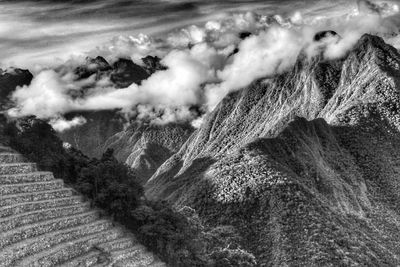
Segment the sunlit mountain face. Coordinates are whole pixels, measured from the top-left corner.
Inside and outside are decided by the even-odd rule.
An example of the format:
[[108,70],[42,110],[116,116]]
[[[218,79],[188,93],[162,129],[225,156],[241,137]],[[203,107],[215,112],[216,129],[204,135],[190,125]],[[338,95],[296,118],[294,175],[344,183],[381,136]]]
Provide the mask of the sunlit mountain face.
[[[190,120],[195,125],[201,124],[202,115],[212,110],[227,93],[243,88],[256,79],[284,72],[294,64],[299,54],[304,53],[310,58],[319,53],[328,58],[339,58],[344,56],[364,33],[372,33],[380,36],[395,47],[400,48],[399,27],[399,4],[395,1],[225,1],[175,1],[171,0],[121,1],[0,1],[0,55],[2,68],[15,67],[29,69],[35,76],[31,84],[17,89],[10,97],[14,104],[8,113],[15,117],[33,115],[43,119],[59,122],[67,113],[79,111],[118,110],[129,117],[142,118],[164,122]],[[131,60],[138,65],[143,65],[142,57],[150,56],[158,57],[163,68],[158,69],[142,82],[117,86],[110,79],[109,73],[86,77],[76,77],[76,68],[88,63],[87,58],[103,57],[110,65],[122,58]],[[338,34],[315,41],[315,34],[328,30]],[[193,113],[193,109],[202,111]],[[160,114],[165,117],[160,120]]]

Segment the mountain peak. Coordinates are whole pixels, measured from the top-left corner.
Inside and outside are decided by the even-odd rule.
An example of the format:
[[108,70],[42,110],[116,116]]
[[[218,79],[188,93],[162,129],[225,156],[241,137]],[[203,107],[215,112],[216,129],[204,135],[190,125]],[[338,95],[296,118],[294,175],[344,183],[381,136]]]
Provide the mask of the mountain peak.
[[122,88],[127,87],[133,83],[140,84],[142,80],[148,79],[149,75],[146,70],[142,67],[134,63],[131,59],[119,58],[113,65],[114,71],[111,76],[111,81],[118,85],[118,86]]
[[365,34],[361,36],[361,37],[357,42],[352,50],[352,52],[354,52],[362,56],[366,53],[375,51],[380,50],[384,50],[384,52],[389,52],[391,46],[385,43],[383,39],[380,37],[375,35],[369,34]]
[[379,68],[387,73],[392,76],[400,76],[400,55],[396,48],[386,43],[381,37],[369,34],[364,34],[359,40],[354,47],[350,53],[349,57],[354,61],[361,62],[365,62],[365,64],[376,64]]
[[313,40],[317,42],[322,41],[325,39],[329,38],[333,38],[332,37],[336,39],[337,38],[341,38],[339,34],[332,30],[327,30],[325,31],[321,31],[316,33],[314,36]]
[[102,71],[106,71],[111,69],[111,67],[107,61],[102,57],[101,56],[97,56],[97,57],[93,59],[94,58],[87,58],[87,63],[90,64],[96,65],[96,69]]

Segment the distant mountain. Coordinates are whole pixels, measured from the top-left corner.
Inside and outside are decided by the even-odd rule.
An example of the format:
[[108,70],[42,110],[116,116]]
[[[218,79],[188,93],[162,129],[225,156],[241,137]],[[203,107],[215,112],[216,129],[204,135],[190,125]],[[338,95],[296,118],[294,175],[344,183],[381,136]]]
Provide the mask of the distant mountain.
[[225,97],[212,113],[207,116],[202,126],[193,133],[179,151],[166,160],[146,184],[147,198],[168,200],[172,205],[189,206],[197,210],[204,221],[212,225],[234,225],[244,238],[243,247],[256,255],[259,266],[396,266],[400,264],[400,168],[400,56],[397,50],[376,36],[364,35],[346,57],[340,60],[324,60],[320,54],[309,60],[302,53],[292,70],[273,78],[259,79],[248,87],[232,93]]
[[[107,140],[114,135],[123,130],[124,125],[128,121],[116,110],[114,111],[102,111],[76,112],[65,115],[68,118],[72,118],[75,116],[82,116],[87,120],[87,124],[63,132],[59,135],[62,140],[69,143],[90,157],[100,157],[104,151],[104,145]],[[158,57],[146,56],[143,60],[143,66],[138,65],[129,59],[119,59],[111,65],[103,57],[87,58],[86,64],[80,66],[75,69],[78,79],[84,79],[96,74],[97,80],[104,76],[110,77],[110,79],[117,88],[125,88],[134,83],[139,84],[153,73],[158,70],[164,69]]]
[[59,133],[59,137],[65,142],[69,143],[75,148],[81,151],[87,156],[92,157],[100,158],[104,151],[104,145],[107,140],[115,134],[123,130],[124,125],[126,122],[124,118],[116,111],[95,111],[91,112],[70,113],[66,115],[66,119],[71,119],[76,116],[82,116],[86,118],[86,123],[78,127],[72,128],[63,132]]
[[150,178],[158,168],[164,162],[172,155],[177,152],[193,131],[193,128],[188,124],[151,125],[140,123],[133,123],[126,129],[116,134],[107,140],[104,146],[103,151],[111,147],[115,152],[114,156],[120,161],[125,163],[135,171],[141,183],[146,183],[148,178]]
[[99,56],[95,58],[88,57],[85,64],[77,67],[74,71],[78,78],[79,79],[84,79],[94,75],[98,78],[105,76],[110,77],[110,80],[119,88],[125,88],[134,83],[139,84],[156,71],[166,69],[161,63],[159,57],[148,56],[142,59],[142,65],[135,64],[131,59],[121,58],[117,59],[111,66],[103,57]]
[[10,104],[10,100],[9,98],[11,93],[15,90],[17,86],[29,85],[33,79],[33,75],[27,70],[20,69],[16,68],[12,68],[7,70],[0,70],[0,105],[2,110],[7,109]]

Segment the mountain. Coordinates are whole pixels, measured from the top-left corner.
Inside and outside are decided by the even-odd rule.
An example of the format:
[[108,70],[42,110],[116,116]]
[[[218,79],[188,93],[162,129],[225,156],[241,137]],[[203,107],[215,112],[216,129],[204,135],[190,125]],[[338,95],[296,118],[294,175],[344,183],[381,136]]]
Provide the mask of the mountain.
[[[81,116],[85,118],[87,123],[81,126],[70,129],[59,134],[60,138],[64,141],[69,143],[77,149],[81,150],[85,154],[91,157],[100,157],[104,151],[103,147],[106,141],[115,134],[123,130],[124,124],[127,123],[125,118],[116,110],[112,111],[102,111],[76,112],[65,115],[68,119],[77,116]],[[99,79],[105,76],[110,77],[110,79],[117,88],[124,88],[134,83],[139,84],[150,76],[153,72],[164,69],[158,57],[146,56],[143,60],[143,66],[138,65],[129,59],[119,59],[111,65],[103,57],[87,58],[86,64],[80,66],[75,69],[78,79],[84,79],[94,75]]]
[[0,105],[2,110],[6,109],[9,104],[9,97],[11,93],[15,90],[17,86],[29,85],[33,78],[33,75],[27,70],[15,68],[12,68],[7,70],[0,70]]
[[129,59],[120,59],[113,64],[113,70],[110,77],[111,81],[119,87],[124,89],[133,83],[139,84],[150,76],[144,68],[134,63]]
[[70,144],[75,148],[81,151],[87,156],[92,157],[100,158],[104,151],[103,147],[106,141],[115,134],[123,130],[124,125],[126,122],[123,116],[116,111],[97,111],[89,112],[71,113],[66,115],[66,119],[71,119],[76,116],[82,116],[86,119],[86,123],[78,127],[72,128],[58,134],[61,140]]
[[308,61],[304,54],[300,54],[296,65],[287,73],[271,78],[259,79],[246,88],[229,94],[206,118],[202,126],[193,133],[177,153],[164,162],[146,184],[146,196],[151,199],[167,200],[174,206],[188,206],[194,208],[205,222],[214,226],[231,225],[238,229],[244,240],[241,246],[255,255],[259,266],[396,266],[400,264],[400,190],[399,168],[400,164],[400,56],[397,50],[378,37],[366,33],[342,60],[325,60],[320,54]]
[[145,183],[153,175],[160,165],[164,162],[173,154],[177,152],[193,131],[193,128],[188,124],[180,124],[176,123],[164,125],[152,125],[141,123],[133,123],[126,129],[109,138],[105,143],[103,151],[111,147],[115,152],[114,156],[120,161],[124,162],[134,170],[141,183]]

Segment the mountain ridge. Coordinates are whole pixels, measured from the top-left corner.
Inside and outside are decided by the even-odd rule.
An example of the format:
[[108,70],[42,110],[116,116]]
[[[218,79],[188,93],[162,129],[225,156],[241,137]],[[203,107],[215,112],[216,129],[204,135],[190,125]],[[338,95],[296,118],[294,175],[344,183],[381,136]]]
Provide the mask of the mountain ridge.
[[[359,65],[350,52],[347,62],[356,62],[354,66],[348,63],[337,60],[329,62],[320,60],[308,62],[300,56],[292,71],[274,78],[265,80],[261,79],[244,89],[227,96],[205,120],[204,127],[197,131],[196,143],[192,143],[190,148],[186,148],[190,141],[184,145],[178,155],[186,149],[188,150],[182,157],[184,161],[190,162],[196,155],[209,154],[218,156],[229,151],[231,146],[235,149],[259,136],[273,136],[281,131],[285,124],[296,116],[303,117],[309,120],[319,117],[325,117],[331,124],[335,115],[332,109],[345,90],[351,92],[349,81],[353,81],[348,76],[347,70],[357,69]],[[330,85],[330,89],[319,87],[318,84],[326,85],[323,79],[319,84],[318,68],[322,64],[325,69],[327,64],[332,70],[332,76],[339,78],[337,65],[343,64],[340,73],[340,80]],[[395,86],[396,75],[390,81],[384,76],[386,72],[378,76],[369,76],[370,69],[362,69],[361,75],[365,75],[373,79],[377,83],[381,81],[388,81],[391,86]],[[360,39],[359,44],[384,41],[374,38],[370,35],[365,35]],[[330,92],[331,96],[328,101],[324,95],[325,90]],[[357,89],[368,85],[365,80],[363,84],[356,84]],[[222,135],[235,137],[225,139],[217,137]],[[375,54],[366,54],[368,58],[364,58],[365,62],[369,62],[369,57]],[[359,90],[357,96],[362,97],[363,92]],[[335,108],[338,110],[343,110],[343,105]],[[241,120],[251,116],[252,120]],[[358,52],[358,44],[353,51]],[[154,180],[158,175],[154,175],[150,181]],[[328,74],[328,80],[333,81]],[[206,125],[212,125],[211,129]],[[371,93],[375,92],[371,88]],[[233,122],[234,126],[229,124]]]
[[399,110],[400,98],[399,76],[400,55],[397,50],[386,44],[381,38],[365,34],[343,60],[325,60],[319,57],[307,62],[301,56],[292,70],[277,77],[257,80],[248,87],[230,94],[206,117],[202,126],[193,133],[178,152],[161,165],[145,186],[147,198],[166,200],[177,207],[188,206],[196,210],[202,219],[212,225],[231,225],[238,229],[244,240],[241,246],[255,255],[259,266],[316,266],[337,265],[392,266],[400,264],[398,233],[400,215],[398,166],[400,157]]

